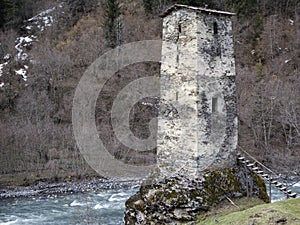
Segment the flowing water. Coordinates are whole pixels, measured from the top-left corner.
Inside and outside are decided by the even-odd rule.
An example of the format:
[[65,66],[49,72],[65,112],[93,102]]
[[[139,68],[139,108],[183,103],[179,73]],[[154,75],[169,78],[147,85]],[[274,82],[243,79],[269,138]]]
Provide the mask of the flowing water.
[[125,206],[124,204],[126,200],[137,191],[137,187],[131,189],[127,188],[125,189],[101,190],[94,192],[79,194],[66,195],[30,198],[21,198],[0,200],[0,225],[16,224],[29,225],[56,225],[89,224],[112,225],[122,224],[122,220],[124,213]]
[[[271,189],[271,201],[274,202],[275,202],[287,199],[287,197],[283,192],[279,191],[277,187],[272,186]],[[299,182],[290,186],[289,189],[293,192],[297,193],[297,197],[300,197],[300,182]],[[269,189],[270,191],[269,185],[270,184],[266,183],[267,191],[269,195]]]
[[[45,197],[27,198],[20,198],[0,200],[0,225],[16,224],[25,225],[56,225],[89,224],[112,225],[121,225],[125,208],[124,204],[126,200],[137,191],[137,187],[134,188],[110,189],[100,190],[93,192],[81,194],[63,195],[58,196],[54,195]],[[283,194],[273,187],[272,190],[272,202],[282,200],[286,198]],[[291,187],[291,189],[300,195],[300,182]]]

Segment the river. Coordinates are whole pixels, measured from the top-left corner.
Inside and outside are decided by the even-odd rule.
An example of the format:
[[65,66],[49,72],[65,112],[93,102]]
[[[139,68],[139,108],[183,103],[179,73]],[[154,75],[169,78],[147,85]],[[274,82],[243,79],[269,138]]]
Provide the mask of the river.
[[[15,198],[4,199],[0,200],[0,225],[16,224],[17,225],[56,225],[89,224],[112,225],[121,225],[124,213],[124,204],[126,200],[137,191],[137,186],[132,187],[98,190],[85,193],[81,193],[64,195],[51,195],[43,197]],[[272,188],[272,202],[285,199],[285,196],[279,192],[276,188]],[[300,182],[291,187],[292,190],[300,195]]]
[[64,195],[53,195],[45,197],[18,198],[12,199],[2,199],[0,203],[0,224],[3,225],[14,224],[27,225],[55,225],[88,224],[113,225],[122,224],[122,220],[125,208],[124,204],[126,200],[137,191],[137,186],[135,188],[100,190],[94,192]]

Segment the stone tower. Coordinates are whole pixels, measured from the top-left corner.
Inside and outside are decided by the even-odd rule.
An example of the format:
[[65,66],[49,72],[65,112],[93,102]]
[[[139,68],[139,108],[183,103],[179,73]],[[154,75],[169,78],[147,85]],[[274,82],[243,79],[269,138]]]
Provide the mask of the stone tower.
[[158,121],[158,168],[168,176],[172,176],[176,173],[184,173],[190,175],[194,175],[206,169],[229,167],[235,164],[235,154],[237,146],[237,112],[235,78],[235,66],[232,23],[231,19],[232,13],[182,5],[174,5],[163,13],[163,42],[162,51],[161,84],[160,92],[162,101]]

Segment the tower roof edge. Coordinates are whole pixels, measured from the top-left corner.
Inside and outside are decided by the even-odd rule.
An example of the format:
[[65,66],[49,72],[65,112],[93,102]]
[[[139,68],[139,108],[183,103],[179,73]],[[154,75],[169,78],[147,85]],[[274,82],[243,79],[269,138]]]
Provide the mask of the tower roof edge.
[[173,5],[167,9],[162,13],[161,12],[160,17],[165,17],[171,13],[172,11],[182,9],[186,9],[188,10],[202,12],[211,14],[211,13],[215,14],[219,14],[227,16],[233,16],[237,14],[235,13],[230,12],[215,10],[202,7],[197,7],[186,5],[179,4],[175,4]]

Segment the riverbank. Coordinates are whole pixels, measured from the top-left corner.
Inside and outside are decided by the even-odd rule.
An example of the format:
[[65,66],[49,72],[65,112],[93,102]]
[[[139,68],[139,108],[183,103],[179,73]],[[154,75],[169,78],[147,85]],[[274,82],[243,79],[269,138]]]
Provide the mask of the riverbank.
[[[76,193],[93,191],[101,189],[110,189],[125,188],[135,186],[139,186],[141,182],[135,181],[130,181],[122,182],[112,181],[95,174],[94,175],[74,176],[68,176],[54,177],[48,176],[38,177],[32,176],[32,178],[28,180],[28,172],[26,175],[22,174],[13,174],[5,176],[1,175],[0,180],[0,199],[10,198],[38,196],[58,194],[71,194]],[[284,176],[282,182],[287,182],[291,184],[299,183],[300,177],[298,176],[286,177],[288,176]],[[22,177],[26,177],[26,179],[22,179]],[[6,181],[10,178],[10,182]]]
[[73,194],[78,193],[91,192],[96,191],[102,189],[116,189],[134,187],[139,185],[139,181],[113,181],[102,178],[96,177],[87,177],[89,178],[77,179],[73,178],[73,179],[70,178],[62,180],[63,181],[54,182],[50,180],[40,181],[33,185],[25,186],[12,186],[2,187],[0,190],[0,199],[15,198],[26,197],[41,196],[45,196],[67,194]]

